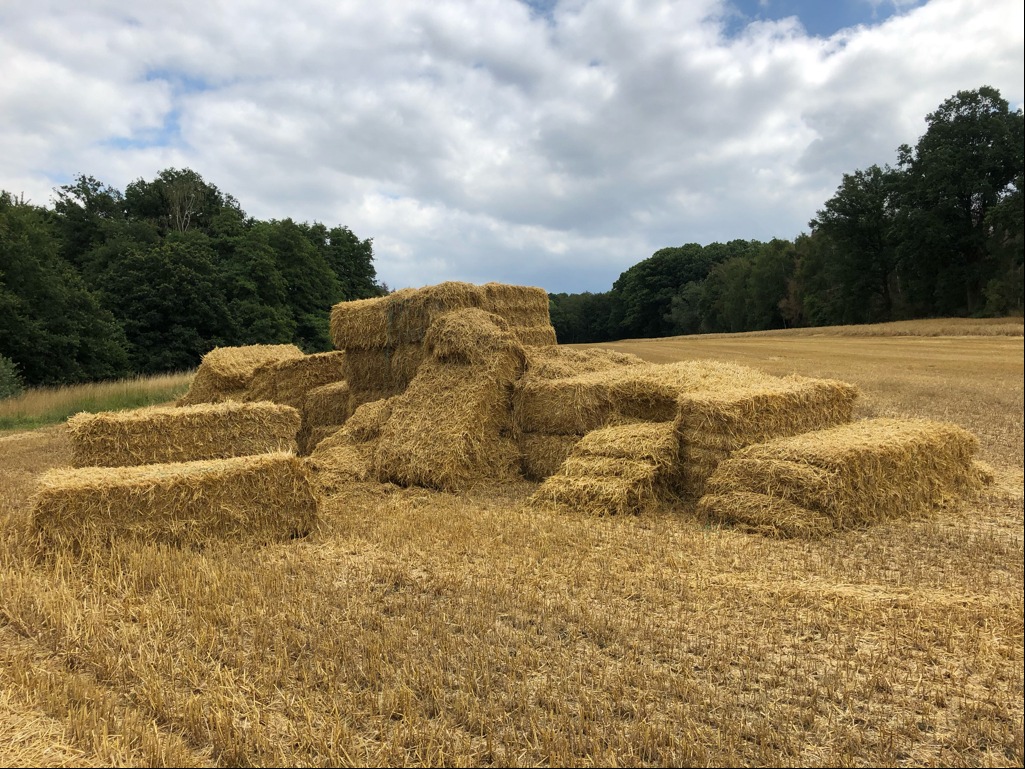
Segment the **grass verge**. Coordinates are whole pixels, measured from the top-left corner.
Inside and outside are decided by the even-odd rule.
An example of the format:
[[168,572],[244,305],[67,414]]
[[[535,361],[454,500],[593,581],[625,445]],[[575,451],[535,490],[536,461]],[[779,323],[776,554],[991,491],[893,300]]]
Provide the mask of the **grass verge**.
[[34,388],[16,397],[0,400],[0,431],[27,430],[62,422],[71,416],[82,411],[97,412],[130,409],[167,402],[175,399],[187,390],[194,372],[187,372],[150,376],[141,376],[110,381],[66,386]]

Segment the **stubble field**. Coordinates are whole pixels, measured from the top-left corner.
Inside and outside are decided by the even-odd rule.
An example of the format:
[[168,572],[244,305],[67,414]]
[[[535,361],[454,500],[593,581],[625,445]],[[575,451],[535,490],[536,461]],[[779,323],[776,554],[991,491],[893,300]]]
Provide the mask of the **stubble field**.
[[733,361],[775,374],[795,373],[848,380],[863,390],[856,416],[917,416],[954,422],[974,432],[997,480],[976,499],[923,520],[895,522],[815,540],[776,540],[698,524],[686,505],[651,515],[600,518],[542,513],[525,504],[536,483],[495,484],[458,495],[362,483],[321,501],[322,525],[307,539],[262,548],[219,541],[191,551],[127,542],[101,552],[39,553],[28,535],[29,497],[39,472],[69,460],[61,427],[0,436],[0,765],[488,765],[1022,766],[1023,754],[1023,343],[1020,328],[952,321],[890,326],[628,341],[605,345],[658,363],[692,358]]

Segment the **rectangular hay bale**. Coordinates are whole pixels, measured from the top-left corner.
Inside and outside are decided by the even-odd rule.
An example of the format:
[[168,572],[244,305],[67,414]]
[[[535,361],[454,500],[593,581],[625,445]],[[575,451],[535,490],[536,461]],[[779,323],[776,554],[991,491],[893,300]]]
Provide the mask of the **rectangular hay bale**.
[[861,527],[886,520],[922,516],[939,505],[978,489],[984,480],[973,460],[978,444],[976,437],[956,425],[926,420],[898,419],[870,419],[748,446],[721,464],[708,480],[705,495],[698,502],[698,512],[707,520],[730,523],[747,530],[784,537],[821,535],[835,529]]
[[296,451],[296,439],[301,423],[300,413],[292,407],[268,402],[247,403],[227,401],[222,403],[175,407],[150,407],[122,412],[79,413],[68,420],[67,424],[72,453],[72,464],[77,467],[98,466],[114,467],[218,459],[280,451]]
[[676,424],[681,443],[682,493],[698,497],[703,493],[704,482],[715,468],[737,450],[749,445],[850,422],[859,391],[855,386],[839,381],[790,376],[770,379],[747,386],[685,394],[680,398]]
[[[629,421],[672,421],[676,416],[679,397],[690,393],[742,388],[755,388],[778,382],[779,378],[738,365],[711,361],[687,361],[668,364],[615,365],[560,378],[549,378],[544,366],[537,366],[518,382],[514,398],[514,409],[518,428],[526,432],[546,432],[552,434],[584,434],[607,425]],[[551,357],[551,365],[557,366],[559,358]]]
[[587,434],[578,442],[557,472],[548,477],[531,497],[532,503],[545,508],[580,511],[594,515],[611,515],[641,512],[663,501],[670,490],[669,482],[676,469],[679,445],[672,422],[628,424],[603,428]]
[[293,344],[278,345],[254,345],[231,347],[216,347],[204,355],[188,390],[178,401],[178,405],[193,405],[201,403],[209,403],[241,398],[242,393],[249,384],[257,368],[271,362],[303,357],[303,352]]
[[550,325],[547,293],[539,288],[490,283],[481,286],[458,282],[446,282],[418,289],[403,289],[383,297],[336,304],[331,310],[330,329],[334,347],[345,350],[381,348],[421,342],[432,322],[446,313],[463,309],[482,309],[500,316],[512,326],[530,328]]
[[301,409],[310,391],[327,384],[336,383],[345,378],[345,352],[333,351],[269,362],[260,366],[255,370],[249,383],[242,395],[244,401],[272,401]]
[[260,542],[281,541],[309,534],[317,519],[317,503],[310,485],[308,472],[301,460],[292,454],[281,452],[209,461],[147,465],[134,467],[65,469],[51,470],[42,476],[32,504],[31,527],[44,543],[95,546],[123,537],[182,546],[197,546],[210,539],[236,539]]

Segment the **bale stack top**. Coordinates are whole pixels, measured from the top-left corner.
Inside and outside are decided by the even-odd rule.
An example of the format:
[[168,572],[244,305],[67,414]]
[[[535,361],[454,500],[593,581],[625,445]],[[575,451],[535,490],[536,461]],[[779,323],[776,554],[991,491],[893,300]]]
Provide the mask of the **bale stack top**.
[[544,289],[495,283],[480,285],[458,282],[446,282],[418,289],[402,289],[384,297],[338,303],[332,309],[330,323],[332,342],[340,350],[391,348],[406,344],[421,344],[432,322],[443,315],[456,310],[479,309],[498,316],[508,323],[509,329],[523,345],[554,345],[556,340],[550,321],[548,297]]

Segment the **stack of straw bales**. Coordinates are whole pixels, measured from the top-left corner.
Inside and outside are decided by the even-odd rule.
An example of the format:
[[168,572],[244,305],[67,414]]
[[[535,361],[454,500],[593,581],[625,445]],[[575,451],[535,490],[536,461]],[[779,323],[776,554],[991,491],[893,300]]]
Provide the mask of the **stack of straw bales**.
[[313,389],[344,380],[344,352],[334,351],[270,361],[256,368],[240,399],[248,401],[271,401],[300,409],[304,407],[308,395]]
[[638,513],[664,501],[678,462],[679,442],[672,422],[648,422],[613,426],[595,430],[580,439],[557,473],[547,478],[532,496],[532,502],[538,506],[574,510],[597,515]]
[[525,373],[516,386],[514,402],[521,405],[514,409],[517,419],[517,433],[520,446],[523,475],[530,480],[542,480],[554,474],[570,454],[574,446],[584,436],[582,431],[558,432],[560,425],[552,426],[537,410],[524,412],[523,402],[530,400],[530,393],[547,389],[545,385],[535,383],[555,381],[621,367],[643,365],[644,361],[636,356],[598,348],[582,349],[551,346],[526,348],[527,360]]
[[846,383],[797,377],[779,378],[739,365],[709,361],[688,361],[669,364],[620,365],[560,378],[524,377],[517,387],[513,404],[517,427],[526,438],[521,439],[528,476],[539,480],[553,472],[560,453],[569,451],[580,437],[597,428],[633,422],[675,422],[681,445],[678,493],[698,495],[705,478],[731,451],[751,443],[850,421],[857,389]]
[[399,394],[409,385],[426,355],[423,345],[427,330],[436,319],[449,312],[464,309],[480,309],[502,318],[513,336],[523,345],[555,345],[555,333],[550,323],[547,293],[543,289],[491,283],[480,286],[465,283],[449,282],[420,289],[404,289],[384,297],[339,303],[333,307],[331,315],[331,331],[334,347],[347,352],[345,377],[349,383],[353,408],[365,403]]
[[817,537],[838,529],[859,527],[891,519],[923,515],[942,504],[978,489],[987,480],[985,472],[972,461],[978,444],[976,437],[955,425],[925,420],[871,419],[749,446],[722,463],[709,479],[697,511],[707,520],[733,524],[745,530],[783,537]]
[[219,459],[265,453],[296,450],[296,436],[300,426],[300,413],[294,408],[269,402],[244,403],[228,401],[220,403],[177,407],[152,407],[123,412],[80,413],[68,420],[68,433],[72,449],[72,462],[76,467],[105,466],[112,467]]
[[201,403],[214,403],[232,399],[239,400],[250,383],[256,370],[266,363],[304,357],[302,351],[293,344],[281,345],[257,345],[214,348],[204,356],[188,391],[178,400],[178,405],[193,405]]
[[319,439],[340,426],[351,412],[348,384],[345,380],[345,352],[333,351],[268,362],[260,366],[254,371],[250,381],[241,398],[247,401],[266,400],[295,407],[302,415],[302,425],[298,437],[299,453],[307,454]]
[[44,543],[87,547],[101,545],[123,537],[182,546],[196,546],[211,538],[243,539],[258,542],[278,541],[307,535],[316,521],[317,506],[304,464],[291,453],[270,453],[218,460],[125,467],[95,467],[49,471],[43,475],[33,500],[32,527]]
[[499,316],[472,307],[436,317],[423,341],[426,358],[406,390],[392,401],[390,417],[383,427],[375,457],[375,469],[380,480],[447,490],[459,490],[484,479],[509,479],[519,476],[519,450],[512,433],[511,402],[513,386],[524,370],[525,351],[507,322]]
[[[679,490],[682,495],[698,498],[703,492],[705,481],[724,459],[743,447],[775,438],[795,435],[850,422],[859,392],[855,386],[839,381],[792,376],[779,378],[748,370],[746,374],[737,367],[729,367],[737,370],[735,377],[714,388],[686,393],[679,398],[676,425],[681,444]],[[716,364],[724,372],[728,370],[725,364]]]

